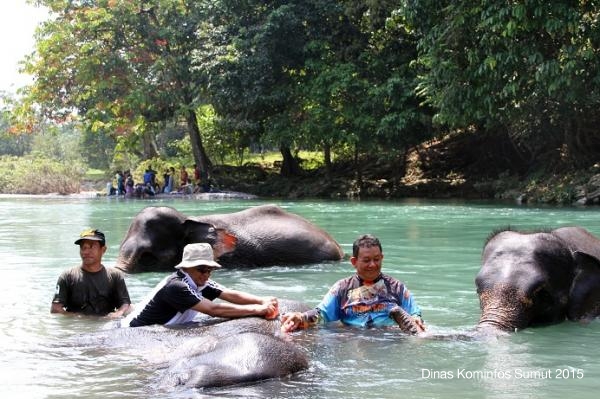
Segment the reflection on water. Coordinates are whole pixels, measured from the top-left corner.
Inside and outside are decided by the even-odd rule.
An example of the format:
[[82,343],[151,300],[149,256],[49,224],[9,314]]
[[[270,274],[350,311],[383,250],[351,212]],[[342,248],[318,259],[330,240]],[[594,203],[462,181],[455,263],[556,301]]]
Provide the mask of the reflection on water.
[[[600,376],[600,350],[596,344],[600,323],[596,321],[586,325],[570,323],[522,331],[505,337],[489,339],[462,339],[460,334],[468,332],[478,321],[479,306],[473,281],[478,269],[482,245],[490,231],[508,225],[529,229],[542,226],[580,225],[600,236],[600,214],[594,209],[517,207],[498,204],[432,201],[374,202],[283,201],[278,204],[309,219],[333,234],[348,254],[357,235],[368,232],[380,236],[385,256],[384,271],[406,282],[422,308],[431,333],[451,337],[447,339],[426,339],[401,336],[390,330],[354,330],[334,325],[292,334],[294,338],[310,356],[310,369],[289,377],[242,386],[205,390],[182,389],[160,387],[161,365],[151,360],[164,353],[167,346],[154,346],[155,353],[133,346],[81,343],[76,337],[92,337],[108,325],[105,320],[63,317],[48,314],[57,277],[61,271],[80,262],[73,239],[83,227],[94,226],[106,231],[109,248],[104,262],[110,266],[115,261],[119,244],[133,216],[146,205],[170,205],[189,215],[235,212],[262,201],[212,201],[168,200],[148,202],[100,199],[94,200],[52,200],[0,199],[0,275],[5,283],[0,292],[1,320],[0,341],[0,392],[5,397],[49,398],[94,397],[138,398],[142,397],[195,398],[212,397],[387,398],[410,397],[453,398],[511,397],[556,398],[575,393],[578,398],[596,396],[594,389]],[[230,288],[300,300],[314,306],[334,282],[354,271],[346,261],[294,267],[281,266],[252,270],[220,270],[212,277]],[[133,301],[138,301],[165,275],[161,273],[127,275],[127,282]],[[567,378],[557,378],[557,370],[566,370]],[[544,370],[551,370],[549,378],[544,378]]]

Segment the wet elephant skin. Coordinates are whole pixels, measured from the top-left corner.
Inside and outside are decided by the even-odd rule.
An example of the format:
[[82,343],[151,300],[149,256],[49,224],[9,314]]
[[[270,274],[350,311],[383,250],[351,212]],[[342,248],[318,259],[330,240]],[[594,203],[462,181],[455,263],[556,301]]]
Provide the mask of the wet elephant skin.
[[[194,323],[173,327],[166,327],[158,325],[132,328],[109,328],[90,334],[78,335],[62,343],[72,347],[78,347],[87,352],[101,354],[111,350],[124,351],[140,358],[142,364],[151,366],[161,370],[158,381],[152,384],[161,387],[178,386],[204,388],[246,383],[289,375],[307,369],[309,364],[306,352],[288,336],[280,332],[281,323],[279,319],[267,320],[257,317],[249,317],[234,319],[217,318],[201,315]],[[295,300],[279,299],[279,308],[281,313],[292,311],[305,311],[309,309],[308,305]]]
[[557,323],[567,320],[585,320],[597,317],[600,313],[600,240],[581,227],[565,227],[554,230],[531,232],[522,232],[507,230],[496,232],[489,238],[483,250],[482,265],[476,279],[477,290],[482,311],[479,323],[479,328],[493,328],[505,331],[513,331],[533,326]]
[[263,205],[228,214],[217,214],[194,217],[189,217],[170,207],[146,207],[134,217],[120,247],[116,267],[130,273],[150,271],[172,271],[174,266],[180,262],[184,246],[190,243],[206,242],[212,245],[219,262],[225,267],[244,267],[248,268],[277,265],[294,265],[316,263],[326,261],[339,261],[343,256],[343,252],[339,244],[325,231],[302,217],[286,211],[275,205]]

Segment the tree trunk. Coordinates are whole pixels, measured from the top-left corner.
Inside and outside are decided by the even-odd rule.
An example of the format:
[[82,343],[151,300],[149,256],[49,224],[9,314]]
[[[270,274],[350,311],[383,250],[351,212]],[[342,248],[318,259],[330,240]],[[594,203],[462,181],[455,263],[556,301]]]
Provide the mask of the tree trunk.
[[202,142],[201,133],[198,126],[196,113],[192,110],[189,110],[186,115],[186,119],[189,131],[191,144],[195,162],[199,167],[201,172],[208,173],[210,168],[212,164],[205,151]]
[[290,148],[282,145],[280,148],[280,151],[283,157],[281,169],[281,175],[285,177],[296,176],[300,175],[300,168],[296,159],[291,152]]
[[332,171],[331,149],[331,145],[329,143],[325,143],[323,148],[324,154],[324,161],[325,165],[326,175],[328,179],[331,179]]
[[143,152],[143,159],[150,159],[155,158],[159,156],[158,148],[155,139],[155,134],[150,129],[146,129],[142,134]]
[[359,148],[358,144],[355,144],[354,155],[355,176],[358,193],[362,192],[363,187],[362,186],[362,170],[360,162],[359,152]]

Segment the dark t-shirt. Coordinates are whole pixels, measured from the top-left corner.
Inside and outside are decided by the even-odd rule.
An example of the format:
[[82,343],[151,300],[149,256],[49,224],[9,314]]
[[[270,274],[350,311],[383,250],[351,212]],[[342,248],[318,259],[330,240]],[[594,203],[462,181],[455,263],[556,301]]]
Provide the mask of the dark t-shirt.
[[67,311],[82,313],[88,315],[96,315],[103,316],[116,310],[124,304],[130,304],[131,302],[122,272],[117,269],[103,267],[100,271],[92,273],[84,270],[80,265],[64,272],[59,276],[53,301],[53,303],[61,303]]
[[211,280],[203,287],[197,291],[190,283],[186,282],[186,276],[180,271],[172,274],[141,311],[130,321],[129,326],[134,327],[156,324],[165,324],[179,313],[182,313],[196,305],[204,298],[212,301],[220,296],[222,292],[221,287]]

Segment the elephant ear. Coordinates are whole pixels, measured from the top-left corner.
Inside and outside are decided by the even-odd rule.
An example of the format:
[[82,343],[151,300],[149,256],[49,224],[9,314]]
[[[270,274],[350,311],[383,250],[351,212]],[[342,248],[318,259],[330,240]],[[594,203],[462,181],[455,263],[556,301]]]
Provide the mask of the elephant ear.
[[224,254],[231,252],[235,250],[237,244],[237,240],[236,236],[221,228],[215,229],[217,236],[216,242],[212,245],[215,257],[218,258]]
[[237,243],[237,238],[226,230],[221,228],[215,228],[214,225],[189,218],[183,222],[185,235],[184,240],[184,244],[200,242],[205,242],[210,244],[213,248],[215,258],[219,258],[223,254],[234,251]]
[[580,251],[574,251],[573,256],[575,263],[575,273],[570,292],[567,316],[570,320],[576,320],[592,318],[596,317],[600,315],[600,261],[595,257]]

